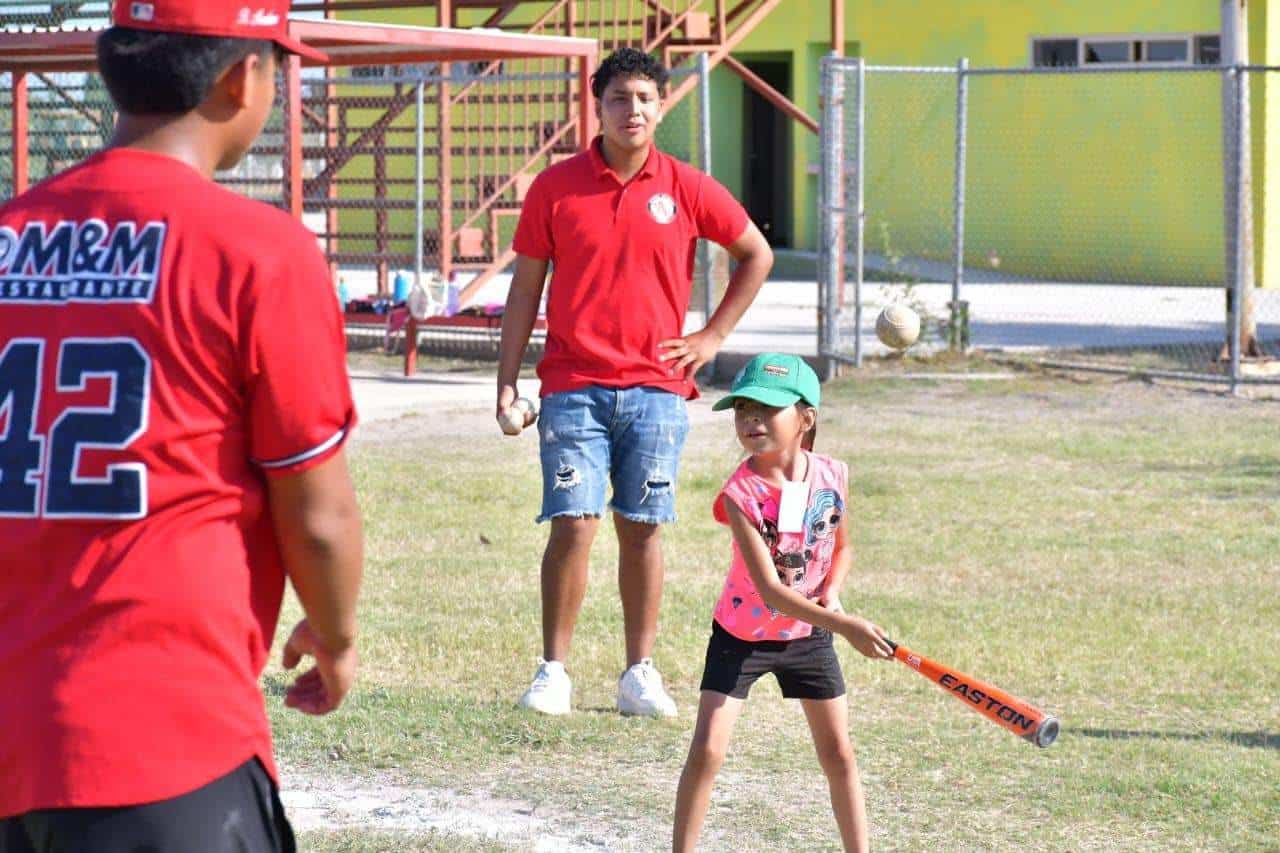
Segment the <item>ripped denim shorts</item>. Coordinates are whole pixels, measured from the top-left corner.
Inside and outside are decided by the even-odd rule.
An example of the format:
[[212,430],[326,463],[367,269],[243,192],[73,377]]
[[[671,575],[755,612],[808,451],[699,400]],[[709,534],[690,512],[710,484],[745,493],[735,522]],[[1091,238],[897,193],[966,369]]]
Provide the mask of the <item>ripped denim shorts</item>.
[[561,516],[600,517],[605,511],[606,484],[612,485],[612,499],[607,508],[629,520],[655,524],[675,521],[675,491],[679,460],[689,428],[685,400],[677,394],[650,387],[612,388],[592,385],[584,388],[550,394],[543,399],[538,423],[543,481],[543,500],[538,522]]

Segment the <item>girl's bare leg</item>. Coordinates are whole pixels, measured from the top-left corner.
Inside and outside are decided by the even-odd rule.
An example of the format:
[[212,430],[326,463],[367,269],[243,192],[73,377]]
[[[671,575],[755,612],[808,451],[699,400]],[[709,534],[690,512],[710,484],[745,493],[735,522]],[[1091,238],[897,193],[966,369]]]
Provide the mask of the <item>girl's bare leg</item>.
[[867,853],[869,846],[865,804],[855,756],[848,735],[847,697],[843,696],[829,700],[801,700],[811,730],[818,759],[827,778],[832,805],[845,850],[857,853]]
[[680,778],[677,794],[672,844],[674,853],[690,853],[695,849],[706,815],[715,777],[723,762],[734,726],[745,701],[716,692],[703,690],[701,696],[696,725],[687,760]]

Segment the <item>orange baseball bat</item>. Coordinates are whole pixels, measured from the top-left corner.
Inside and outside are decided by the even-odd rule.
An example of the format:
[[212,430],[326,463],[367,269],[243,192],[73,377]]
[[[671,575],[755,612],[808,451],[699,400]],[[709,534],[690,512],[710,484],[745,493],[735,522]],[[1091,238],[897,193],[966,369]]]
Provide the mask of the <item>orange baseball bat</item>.
[[1056,739],[1059,732],[1059,723],[1056,717],[1048,715],[1026,702],[982,680],[942,665],[887,639],[897,659],[937,684],[966,705],[991,721],[1039,747],[1049,747]]

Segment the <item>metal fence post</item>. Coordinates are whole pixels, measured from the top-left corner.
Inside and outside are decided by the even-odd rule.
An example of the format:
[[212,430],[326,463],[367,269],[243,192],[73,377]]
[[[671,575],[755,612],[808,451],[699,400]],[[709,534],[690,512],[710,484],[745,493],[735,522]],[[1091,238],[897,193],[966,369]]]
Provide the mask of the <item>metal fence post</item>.
[[964,272],[967,138],[968,58],[961,58],[957,65],[957,102],[954,179],[954,262],[948,335],[948,342],[950,350],[962,352],[968,349],[969,344],[968,305],[961,300]]
[[11,188],[14,196],[24,193],[29,187],[29,88],[28,73],[21,71],[13,71],[11,77],[13,85],[12,92],[10,129],[11,137]]
[[833,184],[832,175],[836,159],[832,144],[836,111],[833,81],[836,73],[831,57],[835,54],[830,54],[820,61],[820,100],[822,112],[819,131],[820,145],[820,162],[818,190],[819,223],[822,230],[819,243],[818,286],[818,354],[823,363],[823,381],[834,378],[836,371],[833,328],[834,316],[833,296],[836,277],[838,273],[836,262],[837,250],[833,244],[836,239],[836,211],[831,197]]
[[[415,83],[415,196],[414,283],[415,289],[422,287],[423,266],[424,216],[424,121],[425,117],[424,102],[424,80],[420,79]],[[416,361],[418,345],[418,322],[411,310],[405,324],[404,376],[413,376],[416,372]]]
[[821,160],[819,187],[820,220],[822,227],[818,286],[819,308],[818,350],[824,361],[825,380],[835,378],[841,358],[842,345],[840,324],[843,312],[845,279],[845,258],[849,216],[844,183],[847,172],[844,126],[845,94],[845,68],[839,63],[839,55],[833,52],[822,60],[822,120],[820,128]]
[[425,115],[424,104],[424,80],[419,80],[416,85],[415,98],[415,257],[414,277],[415,285],[422,286],[424,241],[424,191],[423,186],[425,165],[424,124]]
[[[854,325],[855,332],[854,361],[855,367],[861,367],[863,358],[862,335],[865,211],[864,207],[865,171],[866,65],[862,56],[856,59],[856,145],[854,179],[854,203],[853,208],[855,220],[854,239]],[[837,248],[843,253],[844,246]]]
[[1242,310],[1246,271],[1242,220],[1245,207],[1243,198],[1245,158],[1245,112],[1247,108],[1245,80],[1246,70],[1237,64],[1233,69],[1233,91],[1231,139],[1232,184],[1230,188],[1232,224],[1231,231],[1231,311],[1229,315],[1230,393],[1237,393],[1240,381]]
[[[711,160],[710,93],[710,67],[707,52],[700,52],[696,59],[696,72],[698,76],[699,132],[699,147],[700,165],[703,171],[710,175],[712,171]],[[702,255],[704,292],[703,298],[704,326],[708,323],[715,308],[715,283],[714,266],[716,251],[711,241],[701,240],[700,250]],[[712,382],[718,376],[719,358],[718,353],[704,369],[708,371]]]

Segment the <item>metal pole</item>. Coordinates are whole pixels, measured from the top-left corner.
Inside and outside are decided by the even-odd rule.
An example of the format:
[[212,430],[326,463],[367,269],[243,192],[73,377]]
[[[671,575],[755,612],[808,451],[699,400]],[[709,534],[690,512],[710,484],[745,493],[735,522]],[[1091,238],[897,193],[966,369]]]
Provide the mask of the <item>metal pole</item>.
[[1236,394],[1240,380],[1241,339],[1243,294],[1246,274],[1242,214],[1244,209],[1245,145],[1244,115],[1246,91],[1244,83],[1246,73],[1238,65],[1231,72],[1234,76],[1234,121],[1232,127],[1232,155],[1233,179],[1229,191],[1233,199],[1231,211],[1235,219],[1235,226],[1232,230],[1231,284],[1233,309],[1230,313],[1229,343],[1230,353],[1230,392]]
[[838,217],[843,216],[833,198],[833,189],[839,185],[839,160],[833,142],[840,104],[835,82],[839,74],[828,57],[820,62],[820,94],[822,109],[820,124],[819,217],[821,236],[819,241],[818,322],[818,355],[823,361],[824,381],[834,378],[836,373],[834,324],[838,307],[835,303],[836,282],[839,275]]
[[[422,288],[424,243],[424,172],[425,146],[424,135],[425,101],[424,93],[425,81],[420,79],[415,86],[415,200],[414,283],[415,289]],[[418,344],[418,323],[411,310],[406,322],[405,335],[404,375],[411,376],[416,373],[416,359]]]
[[29,188],[29,89],[27,73],[22,71],[13,71],[12,76],[13,86],[11,108],[11,137],[12,192],[15,197]]
[[968,347],[967,311],[961,301],[964,273],[966,177],[967,147],[968,58],[961,58],[957,65],[957,109],[956,116],[954,210],[954,265],[950,307],[949,348],[954,351],[962,351]]
[[854,362],[856,367],[862,367],[862,325],[863,303],[865,209],[864,209],[865,173],[866,65],[863,58],[859,57],[856,62],[856,147],[854,201],[855,230],[854,263],[854,296],[855,304],[854,313],[855,343]]
[[416,85],[415,98],[415,253],[414,281],[416,285],[421,286],[423,273],[424,232],[424,172],[425,148],[424,135],[425,103],[424,92],[425,82],[420,79]]
[[[699,80],[699,152],[701,169],[707,174],[711,174],[712,143],[710,121],[710,66],[707,52],[700,52],[696,59],[696,70]],[[710,241],[702,240],[700,248],[702,254],[704,291],[702,308],[705,326],[709,321],[715,306],[715,279],[713,267],[715,258],[715,249]],[[711,381],[718,375],[719,358],[718,354],[707,367]]]
[[286,130],[284,152],[285,160],[285,201],[291,215],[301,222],[304,209],[302,172],[303,146],[302,102],[301,95],[301,58],[295,54],[290,54],[285,64],[286,103],[284,113]]

